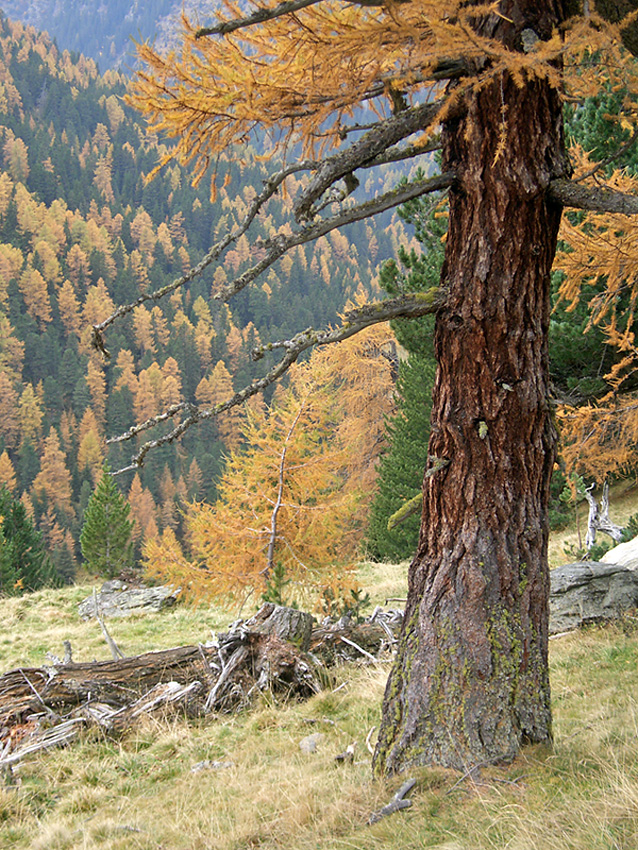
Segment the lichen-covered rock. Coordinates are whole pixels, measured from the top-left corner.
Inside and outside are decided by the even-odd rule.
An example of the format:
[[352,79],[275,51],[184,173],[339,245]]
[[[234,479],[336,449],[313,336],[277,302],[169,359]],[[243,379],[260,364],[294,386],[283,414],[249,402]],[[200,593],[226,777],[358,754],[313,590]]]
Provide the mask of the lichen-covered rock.
[[638,607],[638,573],[621,565],[598,562],[580,561],[559,567],[551,571],[550,616],[549,628],[550,634],[571,630],[589,622],[618,618],[625,612]]
[[120,580],[111,580],[104,583],[99,592],[86,598],[78,607],[78,611],[81,618],[87,620],[96,615],[95,606],[97,600],[100,614],[104,617],[118,617],[127,616],[134,612],[140,611],[145,612],[158,611],[175,604],[179,590],[173,587],[130,587]]

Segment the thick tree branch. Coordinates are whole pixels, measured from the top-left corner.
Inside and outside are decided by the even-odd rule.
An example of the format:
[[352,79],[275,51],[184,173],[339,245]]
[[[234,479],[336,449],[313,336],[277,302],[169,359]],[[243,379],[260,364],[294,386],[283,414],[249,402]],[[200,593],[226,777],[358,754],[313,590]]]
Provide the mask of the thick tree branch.
[[[368,305],[349,311],[345,317],[346,321],[340,328],[319,330],[309,328],[290,339],[263,346],[252,354],[255,359],[260,359],[268,350],[285,349],[285,356],[266,375],[240,390],[225,402],[210,408],[202,408],[187,404],[174,406],[170,415],[174,415],[182,410],[187,413],[186,417],[167,434],[146,442],[133,457],[129,466],[117,470],[115,474],[138,469],[151,449],[174,442],[193,426],[217,416],[221,413],[239,405],[277,381],[299,357],[303,352],[317,345],[325,345],[344,340],[354,335],[368,326],[399,317],[415,317],[435,313],[445,301],[445,293],[437,287],[422,293],[407,295]],[[166,421],[169,414],[165,412],[129,429],[123,434],[108,440],[109,444],[124,442],[132,439],[149,428]]]
[[238,240],[248,229],[263,206],[278,190],[286,178],[295,172],[313,169],[317,164],[308,160],[290,166],[275,173],[265,182],[264,189],[255,197],[242,221],[213,246],[196,266],[187,273],[161,288],[142,295],[133,302],[121,306],[103,322],[93,326],[93,346],[108,356],[102,336],[104,330],[119,318],[131,312],[148,301],[158,301],[200,275],[211,263],[218,259],[227,247]]
[[551,197],[564,206],[598,212],[605,212],[632,215],[638,214],[638,197],[614,190],[597,186],[586,186],[568,179],[560,178],[550,182],[549,190]]
[[214,35],[225,35],[256,24],[266,22],[301,10],[309,6],[318,4],[323,0],[287,0],[271,8],[262,8],[245,17],[232,20],[227,20],[208,28],[200,28],[196,33],[197,38]]
[[[288,238],[276,236],[258,246],[267,252],[263,259],[233,281],[217,296],[218,300],[226,300],[250,283],[292,247],[318,238],[334,229],[384,211],[420,195],[448,188],[453,180],[453,174],[447,173],[422,182],[400,187],[373,200],[346,210],[334,217],[309,226]],[[156,302],[198,277],[210,264],[219,259],[224,251],[249,229],[256,216],[270,198],[277,193],[286,178],[298,172],[317,170],[322,164],[312,160],[305,160],[286,167],[275,173],[265,182],[263,191],[255,197],[242,221],[212,247],[197,265],[187,273],[161,288],[141,295],[134,301],[119,307],[105,320],[93,326],[92,345],[106,356],[110,356],[104,342],[103,333],[114,322],[149,301]],[[403,152],[399,149],[389,149],[387,158],[382,156],[360,166],[366,168],[411,157],[427,152],[428,148],[409,147]]]
[[336,181],[352,173],[363,165],[382,155],[389,148],[411,135],[427,128],[435,120],[441,105],[437,102],[418,105],[393,116],[378,124],[374,130],[369,131],[347,148],[324,160],[319,167],[306,190],[301,194],[294,206],[295,219],[299,222],[312,218],[314,214],[313,205]]

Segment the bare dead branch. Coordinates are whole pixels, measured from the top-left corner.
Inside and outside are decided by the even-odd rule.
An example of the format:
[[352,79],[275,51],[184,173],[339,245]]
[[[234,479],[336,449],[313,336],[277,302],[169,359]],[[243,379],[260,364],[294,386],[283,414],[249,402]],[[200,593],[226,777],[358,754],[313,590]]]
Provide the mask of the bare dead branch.
[[632,215],[638,214],[638,197],[615,190],[598,186],[585,186],[569,179],[559,178],[550,182],[549,191],[551,197],[564,206],[598,212],[605,212]]
[[613,154],[597,163],[588,171],[576,178],[572,178],[572,183],[579,183],[591,177],[600,170],[616,162],[635,145],[638,140],[638,127],[635,127],[629,139]]
[[354,648],[359,652],[365,657],[369,658],[374,664],[378,663],[378,659],[373,655],[366,650],[359,646],[358,644],[343,635],[340,637],[341,641]]
[[[269,350],[282,349],[286,352],[282,360],[263,376],[233,395],[230,399],[211,408],[200,408],[193,405],[188,406],[188,415],[168,433],[145,443],[133,457],[130,465],[118,470],[114,474],[136,470],[143,465],[146,456],[150,450],[173,442],[194,425],[213,418],[225,411],[243,403],[249,398],[265,389],[280,378],[300,356],[306,350],[317,345],[327,345],[347,339],[369,326],[398,317],[418,317],[436,312],[444,304],[445,294],[440,288],[432,288],[423,293],[411,294],[365,306],[347,312],[345,324],[335,329],[316,330],[309,328],[288,340],[276,342],[262,347],[253,352],[253,359],[259,359]],[[161,414],[140,425],[131,428],[123,434],[108,440],[109,444],[128,441],[154,425],[166,421],[166,414]]]
[[103,322],[93,326],[93,346],[108,357],[102,335],[105,329],[119,318],[131,312],[137,307],[148,301],[158,301],[200,275],[209,265],[220,257],[224,250],[239,239],[248,229],[263,206],[278,190],[287,177],[300,171],[315,170],[318,166],[317,162],[305,160],[289,166],[273,174],[265,181],[263,190],[253,200],[243,220],[212,247],[197,265],[187,273],[161,288],[142,295],[133,302],[121,306]]
[[[199,29],[196,33],[197,38],[213,35],[224,35],[260,23],[266,22],[288,14],[292,14],[309,6],[318,4],[323,0],[286,0],[274,7],[258,9],[250,15],[243,18],[221,22],[213,27]],[[386,0],[349,0],[354,5],[369,7],[378,7],[386,4]],[[409,2],[409,0],[395,0],[396,3]]]
[[[336,228],[377,214],[423,194],[449,188],[455,175],[449,172],[423,181],[404,186],[358,206],[354,206],[333,217],[311,225],[288,237],[276,236],[259,245],[268,252],[264,259],[238,277],[216,296],[218,300],[226,300],[249,284],[292,247],[314,240]],[[261,209],[271,197],[275,195],[287,177],[299,172],[317,170],[322,163],[310,160],[304,160],[281,169],[265,181],[264,188],[253,200],[243,220],[212,247],[197,265],[187,273],[161,288],[141,295],[134,301],[119,307],[107,318],[93,327],[93,346],[107,358],[111,357],[104,342],[103,332],[117,320],[149,301],[157,302],[202,274],[206,268],[220,257],[225,250],[247,231]],[[430,148],[419,149],[413,147],[402,150],[396,149],[386,160],[382,157],[363,164],[363,168],[372,167],[427,152]],[[179,405],[166,412],[165,417],[174,415],[181,410]]]
[[125,658],[125,656],[109,633],[103,618],[96,589],[94,587],[93,592],[93,599],[95,616],[101,628],[104,637],[111,652],[114,661]]
[[319,220],[289,235],[279,234],[261,243],[260,247],[266,251],[266,255],[258,262],[240,275],[215,295],[216,299],[226,301],[243,289],[292,248],[315,240],[331,231],[360,220],[366,219],[423,195],[448,188],[454,182],[454,175],[451,171],[425,180],[401,185],[395,189],[369,201],[346,208],[333,217]]
[[593,495],[595,488],[595,482],[585,489],[585,496],[589,505],[588,528],[586,538],[586,548],[588,552],[594,545],[598,531],[608,534],[617,543],[621,542],[624,529],[612,521],[609,516],[609,486],[608,481],[604,481],[600,507]]
[[402,784],[389,803],[380,810],[369,816],[368,825],[373,825],[383,818],[392,814],[400,810],[411,806],[413,802],[409,799],[405,799],[405,795],[410,792],[416,783],[416,779],[410,779]]
[[277,498],[272,510],[267,553],[267,564],[264,574],[268,580],[273,573],[275,566],[275,547],[278,535],[278,527],[277,522],[279,512],[282,506],[285,480],[285,466],[287,453],[290,441],[301,416],[305,405],[301,405],[289,429],[284,442],[280,457],[280,461],[278,471],[278,481]]

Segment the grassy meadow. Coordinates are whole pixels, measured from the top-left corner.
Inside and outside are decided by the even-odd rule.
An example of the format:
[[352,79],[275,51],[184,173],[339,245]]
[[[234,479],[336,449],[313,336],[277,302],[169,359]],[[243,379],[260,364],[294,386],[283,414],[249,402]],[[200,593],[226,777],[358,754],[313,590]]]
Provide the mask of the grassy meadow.
[[[150,718],[120,739],[110,739],[96,730],[87,731],[73,746],[30,756],[0,788],[0,847],[42,850],[248,850],[255,847],[270,850],[503,850],[635,850],[638,846],[638,620],[628,617],[613,625],[592,627],[550,641],[555,727],[554,749],[529,748],[507,768],[487,768],[470,777],[439,769],[419,769],[401,777],[373,780],[365,737],[378,723],[388,665],[352,665],[335,670],[331,687],[306,703],[274,704],[266,699],[251,712],[195,722],[172,718]],[[75,661],[110,658],[97,622],[82,623],[75,607],[91,588],[77,587],[0,601],[0,671],[44,663],[46,651],[62,655],[62,640],[71,639]],[[109,621],[110,632],[127,655],[207,639],[235,616],[209,606],[194,610],[178,607],[163,613]],[[375,604],[388,597],[405,595],[405,565],[364,565],[360,577]],[[412,807],[368,826],[368,815],[384,806],[408,775],[416,780]],[[355,741],[357,745],[352,763],[336,763],[334,757]],[[316,735],[316,752],[304,753],[298,744],[309,735]]]

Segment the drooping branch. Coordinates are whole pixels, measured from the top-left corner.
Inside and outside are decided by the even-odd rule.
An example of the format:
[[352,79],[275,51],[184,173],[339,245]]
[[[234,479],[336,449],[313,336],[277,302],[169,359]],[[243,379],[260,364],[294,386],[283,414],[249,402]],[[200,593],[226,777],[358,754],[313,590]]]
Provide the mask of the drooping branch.
[[[187,413],[184,419],[168,433],[145,443],[133,457],[130,465],[118,470],[115,474],[135,470],[142,466],[149,451],[160,446],[173,443],[193,426],[216,417],[225,411],[244,403],[247,399],[262,391],[275,382],[292,366],[303,352],[317,345],[325,345],[345,340],[371,325],[398,317],[416,317],[434,313],[441,307],[445,300],[445,293],[440,288],[431,288],[425,292],[406,295],[351,310],[345,316],[346,321],[340,328],[317,330],[309,328],[288,340],[276,342],[262,347],[253,352],[253,358],[258,360],[269,350],[285,349],[285,355],[269,372],[234,394],[230,399],[211,408],[202,408],[187,404],[173,406],[171,416],[182,410]],[[107,441],[111,444],[129,441],[150,428],[167,420],[168,414],[164,413],[150,419],[140,425],[133,426],[124,433]]]

